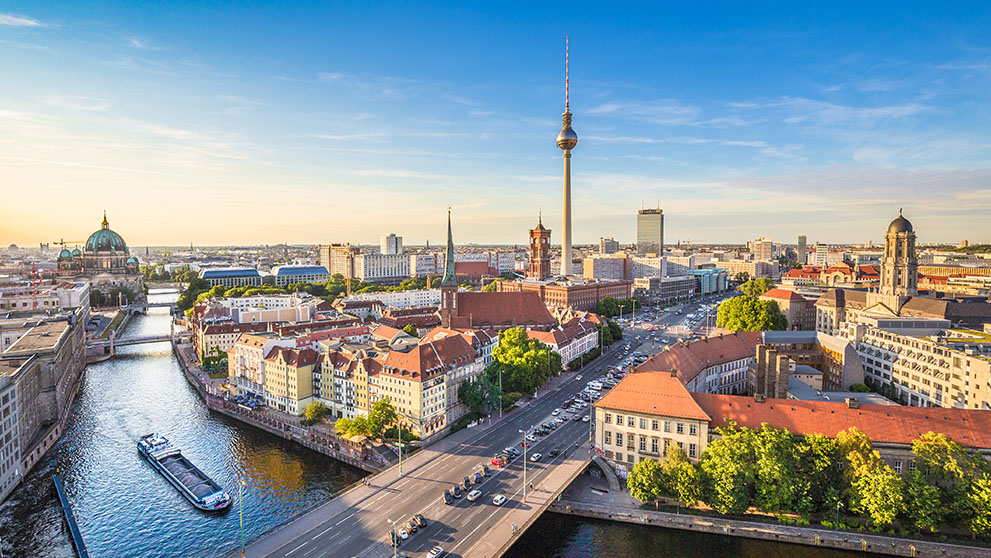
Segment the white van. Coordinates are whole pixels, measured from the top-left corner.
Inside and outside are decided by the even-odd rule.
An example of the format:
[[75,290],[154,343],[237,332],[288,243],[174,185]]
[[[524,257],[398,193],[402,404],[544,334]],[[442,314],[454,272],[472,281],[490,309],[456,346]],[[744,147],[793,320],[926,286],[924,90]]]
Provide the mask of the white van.
[[597,381],[592,381],[587,384],[587,385],[591,390],[598,391],[602,389],[602,385],[601,382]]

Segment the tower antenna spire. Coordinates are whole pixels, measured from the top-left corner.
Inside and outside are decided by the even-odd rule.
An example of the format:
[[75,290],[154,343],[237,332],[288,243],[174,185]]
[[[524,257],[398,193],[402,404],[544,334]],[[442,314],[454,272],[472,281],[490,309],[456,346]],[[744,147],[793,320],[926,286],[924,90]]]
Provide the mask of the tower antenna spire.
[[570,36],[566,35],[566,101],[565,112],[570,112],[570,68],[569,45],[569,37]]

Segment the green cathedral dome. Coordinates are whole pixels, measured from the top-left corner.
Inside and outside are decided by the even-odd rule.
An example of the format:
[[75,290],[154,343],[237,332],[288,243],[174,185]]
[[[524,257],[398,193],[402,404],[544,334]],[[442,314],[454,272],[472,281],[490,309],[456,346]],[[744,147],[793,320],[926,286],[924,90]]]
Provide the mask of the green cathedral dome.
[[109,225],[105,214],[100,230],[93,233],[86,242],[85,249],[88,252],[127,252],[127,248],[126,244],[121,236],[115,232],[109,229]]

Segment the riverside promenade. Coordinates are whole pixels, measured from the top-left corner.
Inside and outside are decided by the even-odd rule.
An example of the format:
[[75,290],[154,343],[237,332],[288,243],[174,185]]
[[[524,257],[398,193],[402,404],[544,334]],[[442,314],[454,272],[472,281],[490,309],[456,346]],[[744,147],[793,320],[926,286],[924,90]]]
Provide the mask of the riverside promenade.
[[604,520],[654,526],[661,528],[687,530],[711,534],[755,539],[860,552],[917,558],[933,557],[956,558],[986,558],[991,555],[990,548],[889,537],[867,533],[853,532],[736,520],[713,517],[645,510],[624,490],[617,491],[607,487],[605,480],[582,475],[548,508],[550,512]]
[[177,343],[173,340],[171,344],[174,353],[187,380],[210,409],[304,446],[315,451],[371,473],[376,473],[387,469],[397,458],[389,459],[394,456],[384,455],[367,447],[354,447],[327,428],[303,426],[298,419],[294,420],[286,415],[267,409],[251,410],[228,400],[220,388],[221,381],[210,378],[197,364],[190,345]]

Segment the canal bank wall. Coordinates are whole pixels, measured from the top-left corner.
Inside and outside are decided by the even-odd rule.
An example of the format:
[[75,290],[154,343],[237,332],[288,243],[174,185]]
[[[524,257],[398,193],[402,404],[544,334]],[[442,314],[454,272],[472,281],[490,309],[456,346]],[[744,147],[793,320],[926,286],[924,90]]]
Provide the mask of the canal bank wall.
[[322,454],[371,473],[378,473],[391,466],[376,453],[351,447],[334,437],[325,435],[297,424],[285,422],[263,412],[245,408],[218,395],[211,393],[197,375],[191,370],[192,365],[188,363],[178,344],[173,340],[171,344],[173,353],[179,364],[187,381],[195,390],[203,402],[212,410],[301,445]]
[[812,528],[760,523],[636,509],[625,507],[560,499],[548,508],[549,512],[590,518],[706,533],[844,550],[916,558],[936,557],[953,558],[987,558],[991,553],[989,548],[895,538],[863,533],[841,532]]

